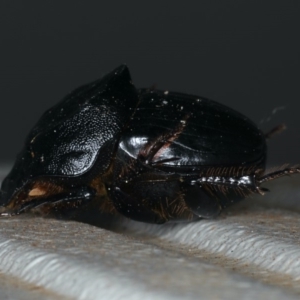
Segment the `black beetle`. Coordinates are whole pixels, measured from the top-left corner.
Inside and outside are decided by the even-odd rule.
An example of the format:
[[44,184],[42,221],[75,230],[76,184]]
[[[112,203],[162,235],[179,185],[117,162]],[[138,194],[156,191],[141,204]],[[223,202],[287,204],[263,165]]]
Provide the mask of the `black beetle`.
[[30,132],[12,170],[2,183],[0,201],[2,216],[14,215],[29,211],[34,211],[43,214],[66,212],[88,207],[91,202],[101,212],[118,212],[129,218],[143,222],[156,223],[214,217],[220,213],[222,209],[252,193],[264,194],[265,188],[259,187],[261,183],[286,175],[300,172],[299,168],[288,168],[264,175],[266,159],[266,137],[248,118],[233,110],[216,102],[201,97],[153,89],[136,89],[132,83],[128,68],[122,65],[101,79],[78,88],[45,113]]

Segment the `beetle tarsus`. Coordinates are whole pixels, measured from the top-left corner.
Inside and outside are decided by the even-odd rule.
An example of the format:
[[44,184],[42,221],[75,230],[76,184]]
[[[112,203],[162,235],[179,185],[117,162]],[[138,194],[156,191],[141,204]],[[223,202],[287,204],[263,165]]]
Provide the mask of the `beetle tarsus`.
[[257,182],[260,184],[266,182],[282,177],[300,173],[300,166],[296,166],[296,167],[285,168],[266,174],[263,176],[257,179]]
[[273,128],[268,132],[265,135],[266,140],[270,140],[269,139],[274,137],[275,135],[280,134],[285,130],[287,129],[286,124],[282,123],[283,124],[280,124]]

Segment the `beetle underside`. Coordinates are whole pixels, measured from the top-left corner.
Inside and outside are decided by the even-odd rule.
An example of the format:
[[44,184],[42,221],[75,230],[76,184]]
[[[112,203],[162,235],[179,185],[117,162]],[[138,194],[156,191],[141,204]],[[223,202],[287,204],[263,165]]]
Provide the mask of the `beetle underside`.
[[[299,173],[300,168],[284,168],[268,174],[262,175],[260,170],[253,173],[253,168],[227,168],[209,168],[197,177],[185,176],[159,176],[148,178],[139,174],[139,180],[131,180],[134,184],[139,185],[142,189],[135,189],[135,197],[126,193],[126,189],[119,183],[119,187],[107,187],[99,180],[94,179],[89,188],[76,189],[76,193],[64,190],[64,188],[48,182],[42,181],[33,185],[26,196],[23,189],[8,206],[1,208],[0,216],[14,216],[29,211],[46,216],[74,217],[84,209],[91,205],[98,208],[99,217],[103,213],[116,214],[121,209],[123,215],[139,221],[155,223],[163,223],[167,221],[191,221],[196,219],[213,217],[217,215],[227,206],[242,199],[251,194],[258,193],[263,195],[267,189],[260,187],[261,183],[284,176]],[[116,203],[107,195],[113,195],[117,199],[116,193],[121,197]],[[159,201],[153,198],[153,189],[156,190]],[[128,185],[129,190],[134,187],[126,180],[122,183]],[[152,189],[151,198],[147,198],[148,189]],[[126,205],[127,213],[123,212]]]

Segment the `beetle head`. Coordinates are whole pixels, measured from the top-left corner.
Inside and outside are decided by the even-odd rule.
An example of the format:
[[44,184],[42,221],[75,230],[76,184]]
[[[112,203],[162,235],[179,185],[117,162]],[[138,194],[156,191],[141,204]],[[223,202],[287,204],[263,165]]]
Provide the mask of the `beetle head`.
[[138,102],[136,90],[132,84],[127,66],[121,66],[97,81],[78,88],[53,107],[47,110],[30,132],[25,142],[24,148],[18,156],[12,170],[2,183],[0,205],[13,209],[21,203],[26,203],[38,199],[48,199],[57,194],[64,192],[73,193],[74,187],[78,192],[78,181],[82,187],[95,172],[99,175],[105,173],[111,162],[115,146],[118,141],[120,133],[130,118]]

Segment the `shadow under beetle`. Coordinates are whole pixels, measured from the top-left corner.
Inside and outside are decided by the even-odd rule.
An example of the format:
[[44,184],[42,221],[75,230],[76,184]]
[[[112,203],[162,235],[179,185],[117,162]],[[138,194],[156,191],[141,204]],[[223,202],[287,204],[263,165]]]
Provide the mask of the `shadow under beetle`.
[[163,223],[167,221],[191,220],[214,217],[220,213],[222,209],[252,193],[264,193],[261,183],[286,175],[300,172],[299,168],[286,168],[264,175],[266,156],[266,137],[249,119],[237,112],[221,104],[201,97],[153,89],[136,89],[132,83],[128,68],[121,66],[101,79],[78,88],[53,107],[46,111],[28,135],[23,150],[18,156],[12,170],[3,182],[1,187],[0,208],[1,216],[10,216],[29,211],[37,212],[43,214],[58,214],[71,211],[79,212],[91,204],[99,210],[99,218],[102,212],[119,213],[134,220],[152,223]]

